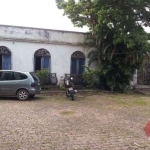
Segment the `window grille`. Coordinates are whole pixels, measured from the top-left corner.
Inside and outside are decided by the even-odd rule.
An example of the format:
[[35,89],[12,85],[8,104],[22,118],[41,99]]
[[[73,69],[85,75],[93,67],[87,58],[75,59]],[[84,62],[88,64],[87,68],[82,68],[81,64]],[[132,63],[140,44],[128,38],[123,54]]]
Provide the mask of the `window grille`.
[[8,48],[4,46],[0,46],[0,54],[11,54],[11,53]]
[[45,49],[40,49],[35,52],[35,56],[49,56],[50,57],[51,56],[49,52]]
[[71,57],[72,58],[85,58],[85,57],[84,53],[80,52],[81,51],[77,51],[73,53]]

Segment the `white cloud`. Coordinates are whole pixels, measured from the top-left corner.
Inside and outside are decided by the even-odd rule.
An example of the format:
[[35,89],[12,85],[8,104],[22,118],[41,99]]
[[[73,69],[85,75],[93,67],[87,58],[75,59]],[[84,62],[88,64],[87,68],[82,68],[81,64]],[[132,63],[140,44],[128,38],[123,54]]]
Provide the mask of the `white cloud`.
[[41,28],[45,28],[61,30],[78,31],[84,31],[82,32],[88,31],[88,28],[75,28],[69,19],[65,16],[63,16],[63,10],[60,10],[56,7],[55,0],[0,0],[0,7],[1,5],[0,14],[0,24],[9,25],[24,26]]
[[[0,0],[0,7],[1,5],[0,12],[0,24],[7,25],[25,26],[30,27],[43,28],[60,30],[79,31],[84,32],[88,31],[88,28],[80,28],[74,27],[70,20],[65,16],[63,16],[63,10],[59,10],[56,6],[55,0]],[[150,28],[148,27],[149,28],[144,28],[146,32],[149,32],[150,34]]]
[[146,32],[149,33],[150,33],[150,27],[143,27]]

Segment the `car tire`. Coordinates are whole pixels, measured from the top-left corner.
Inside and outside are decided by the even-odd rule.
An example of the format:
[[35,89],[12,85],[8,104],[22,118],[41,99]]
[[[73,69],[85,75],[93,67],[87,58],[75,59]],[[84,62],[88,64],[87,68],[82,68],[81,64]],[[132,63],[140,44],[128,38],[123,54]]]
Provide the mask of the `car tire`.
[[29,94],[27,90],[23,89],[22,89],[18,91],[17,94],[17,98],[20,100],[27,100],[29,98]]

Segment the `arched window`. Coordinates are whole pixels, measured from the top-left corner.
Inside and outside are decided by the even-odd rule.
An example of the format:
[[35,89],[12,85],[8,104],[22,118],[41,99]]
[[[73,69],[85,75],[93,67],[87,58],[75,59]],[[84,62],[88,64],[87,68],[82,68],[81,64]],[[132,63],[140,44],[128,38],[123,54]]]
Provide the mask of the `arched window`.
[[46,69],[50,70],[50,60],[51,56],[49,52],[45,49],[40,49],[36,51],[34,55],[35,59],[35,71],[38,70]]
[[0,46],[0,70],[10,70],[11,68],[11,54],[10,50],[6,47],[4,46]]
[[80,52],[81,51],[77,51],[73,53],[71,57],[71,74],[82,74],[84,71],[85,60],[85,56],[84,53]]

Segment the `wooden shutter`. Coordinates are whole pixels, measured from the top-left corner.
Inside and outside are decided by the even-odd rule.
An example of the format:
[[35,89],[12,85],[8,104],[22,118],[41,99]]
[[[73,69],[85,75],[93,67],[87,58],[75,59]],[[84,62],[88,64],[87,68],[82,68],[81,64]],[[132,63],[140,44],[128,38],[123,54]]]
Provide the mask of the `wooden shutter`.
[[10,70],[11,68],[11,55],[2,55],[2,69],[5,70]]
[[43,67],[44,69],[48,69],[49,70],[50,63],[50,59],[49,58],[51,57],[42,57],[44,58],[43,63]]

